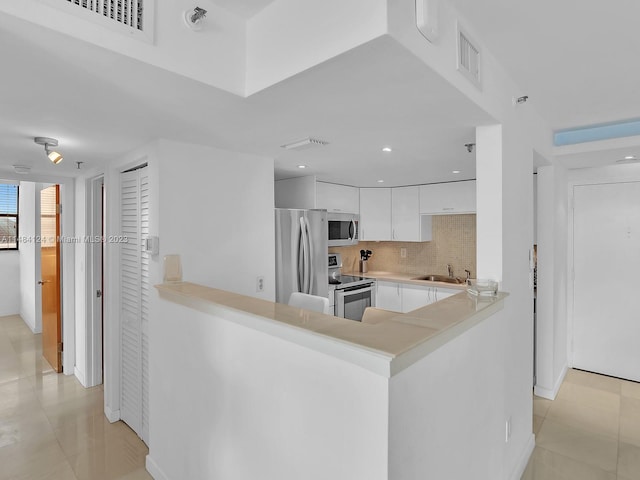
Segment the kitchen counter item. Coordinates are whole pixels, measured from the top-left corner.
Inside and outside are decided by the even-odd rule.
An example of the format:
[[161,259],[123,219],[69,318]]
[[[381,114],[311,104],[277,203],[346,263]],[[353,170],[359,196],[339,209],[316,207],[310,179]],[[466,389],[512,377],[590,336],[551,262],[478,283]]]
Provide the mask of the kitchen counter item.
[[467,292],[473,295],[478,296],[496,296],[498,289],[498,284],[496,281],[488,279],[469,279],[467,282]]

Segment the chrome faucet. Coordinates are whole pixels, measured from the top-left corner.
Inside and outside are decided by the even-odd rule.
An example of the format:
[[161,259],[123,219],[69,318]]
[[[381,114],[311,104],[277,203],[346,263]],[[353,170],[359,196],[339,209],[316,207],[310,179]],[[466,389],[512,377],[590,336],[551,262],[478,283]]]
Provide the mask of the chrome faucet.
[[453,270],[453,268],[451,264],[447,264],[448,274],[449,277],[452,278],[454,277]]
[[470,270],[465,269],[466,274],[466,278],[467,282],[471,277],[471,273]]

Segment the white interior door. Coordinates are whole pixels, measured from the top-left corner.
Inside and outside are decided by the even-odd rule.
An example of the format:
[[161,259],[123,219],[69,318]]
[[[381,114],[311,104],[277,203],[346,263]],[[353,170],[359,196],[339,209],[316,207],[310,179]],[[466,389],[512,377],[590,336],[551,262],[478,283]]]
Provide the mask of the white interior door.
[[637,277],[640,270],[640,182],[575,186],[574,191],[574,306],[573,339],[574,366],[581,369],[633,380],[640,381],[640,296],[637,290]]
[[121,234],[128,240],[121,244],[120,268],[121,276],[120,282],[121,308],[121,402],[120,409],[121,419],[129,425],[144,441],[148,441],[148,311],[149,289],[149,254],[143,251],[142,242],[148,235],[149,213],[149,187],[147,167],[123,173],[121,177]]

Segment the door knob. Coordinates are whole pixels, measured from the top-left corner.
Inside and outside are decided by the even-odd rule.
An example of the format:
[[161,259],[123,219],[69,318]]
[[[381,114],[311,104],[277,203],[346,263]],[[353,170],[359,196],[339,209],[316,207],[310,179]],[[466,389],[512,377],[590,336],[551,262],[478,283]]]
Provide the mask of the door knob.
[[51,282],[47,280],[41,280],[37,282],[40,285],[42,285],[46,283],[47,283]]

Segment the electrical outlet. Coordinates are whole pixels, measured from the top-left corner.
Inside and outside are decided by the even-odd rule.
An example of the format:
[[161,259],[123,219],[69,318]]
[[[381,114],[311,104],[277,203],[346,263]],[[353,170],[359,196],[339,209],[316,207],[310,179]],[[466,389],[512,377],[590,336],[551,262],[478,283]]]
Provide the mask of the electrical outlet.
[[259,292],[263,292],[264,290],[264,277],[262,276],[258,276],[256,282],[256,291]]
[[407,249],[403,247],[404,248],[400,248],[400,257],[402,258],[406,258],[407,256]]

